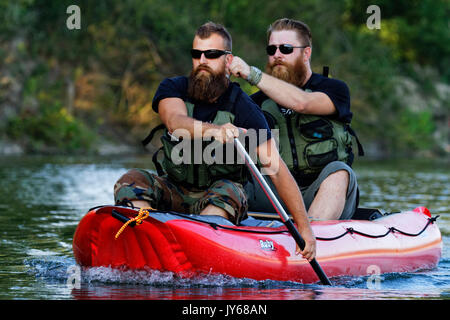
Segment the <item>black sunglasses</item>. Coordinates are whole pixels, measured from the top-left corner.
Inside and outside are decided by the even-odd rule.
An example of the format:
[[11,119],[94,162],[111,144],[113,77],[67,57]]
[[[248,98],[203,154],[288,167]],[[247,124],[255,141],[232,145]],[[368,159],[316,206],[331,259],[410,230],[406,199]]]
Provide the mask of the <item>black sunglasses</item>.
[[201,55],[204,54],[207,59],[216,59],[223,55],[227,54],[231,54],[231,51],[222,50],[216,49],[205,50],[205,51],[195,49],[191,49],[191,55],[193,59],[200,59]]
[[282,44],[278,46],[274,45],[269,45],[266,47],[266,51],[269,56],[271,56],[275,54],[278,47],[282,54],[290,54],[292,53],[294,48],[305,48],[309,46],[293,46],[289,44]]

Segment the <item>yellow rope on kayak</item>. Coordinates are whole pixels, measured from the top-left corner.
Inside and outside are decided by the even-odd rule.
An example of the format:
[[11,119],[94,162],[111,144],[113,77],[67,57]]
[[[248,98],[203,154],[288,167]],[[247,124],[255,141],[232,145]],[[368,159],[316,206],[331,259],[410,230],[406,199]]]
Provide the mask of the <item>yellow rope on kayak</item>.
[[145,219],[149,216],[149,212],[148,209],[153,210],[155,209],[151,208],[142,208],[140,209],[138,214],[136,217],[129,220],[125,223],[124,224],[115,235],[115,239],[117,239],[123,231],[130,223],[135,222],[137,226],[138,225],[142,223],[144,219]]

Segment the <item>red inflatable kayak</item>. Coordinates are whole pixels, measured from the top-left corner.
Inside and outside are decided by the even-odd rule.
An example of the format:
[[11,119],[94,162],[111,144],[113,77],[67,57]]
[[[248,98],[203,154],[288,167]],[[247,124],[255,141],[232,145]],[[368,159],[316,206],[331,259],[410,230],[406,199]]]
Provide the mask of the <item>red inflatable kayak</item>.
[[[127,207],[111,206],[103,206],[90,210],[81,220],[74,235],[73,250],[76,261],[82,266],[93,267],[104,266],[116,268],[122,267],[132,269],[152,269],[182,273],[219,273],[241,278],[249,278],[259,280],[295,281],[305,283],[317,282],[318,278],[307,261],[295,253],[295,241],[281,222],[249,218],[240,226],[236,226],[221,217],[188,215],[174,213],[152,212],[137,223],[131,220],[137,216],[138,211]],[[354,276],[363,276],[371,274],[375,270],[382,273],[397,272],[407,272],[435,267],[440,259],[442,247],[441,235],[438,227],[426,208],[421,207],[411,211],[388,214],[371,221],[357,220],[323,221],[312,222],[312,227],[317,240],[317,260],[328,277],[347,275]]]

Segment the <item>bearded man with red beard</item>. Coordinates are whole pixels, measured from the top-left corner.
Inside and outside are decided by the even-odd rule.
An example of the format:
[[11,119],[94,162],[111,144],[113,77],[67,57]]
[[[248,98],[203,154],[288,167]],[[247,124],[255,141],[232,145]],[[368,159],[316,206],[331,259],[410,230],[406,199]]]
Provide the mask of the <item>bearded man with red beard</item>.
[[[231,37],[223,26],[209,21],[196,31],[191,50],[192,62],[192,70],[189,77],[181,76],[166,79],[161,82],[153,99],[152,108],[158,113],[165,128],[161,141],[163,145],[163,159],[161,163],[156,161],[154,165],[162,171],[157,175],[142,169],[131,169],[118,180],[114,188],[114,196],[116,204],[131,204],[135,207],[151,207],[156,209],[176,211],[182,213],[219,216],[238,224],[247,217],[248,203],[244,188],[249,176],[244,163],[208,163],[202,159],[213,138],[224,145],[231,144],[234,151],[233,140],[240,135],[240,128],[257,132],[255,150],[249,150],[256,154],[292,216],[306,245],[302,251],[297,245],[296,253],[311,261],[316,255],[316,242],[307,215],[301,193],[293,177],[280,156],[266,120],[260,108],[240,89],[239,85],[229,80],[229,67],[233,59]],[[186,162],[179,162],[174,158],[180,153],[176,151],[181,139],[194,145],[194,151]],[[197,140],[201,149],[195,149]],[[200,154],[200,161],[195,161]]]
[[[351,168],[354,156],[352,152],[352,136],[356,136],[350,126],[352,115],[350,108],[350,96],[348,86],[342,81],[312,72],[310,62],[312,51],[312,38],[310,29],[304,22],[283,18],[272,23],[268,29],[268,44],[266,50],[268,57],[265,74],[254,66],[250,66],[242,59],[235,56],[230,66],[231,75],[245,79],[251,84],[261,89],[250,97],[262,108],[271,128],[279,130],[279,138],[280,154],[300,187],[310,219],[321,220],[351,219],[358,205],[358,187],[355,174]],[[250,210],[259,211],[271,211],[270,204],[266,201],[262,191],[256,183],[250,184],[246,187]],[[360,154],[364,153],[360,147]]]

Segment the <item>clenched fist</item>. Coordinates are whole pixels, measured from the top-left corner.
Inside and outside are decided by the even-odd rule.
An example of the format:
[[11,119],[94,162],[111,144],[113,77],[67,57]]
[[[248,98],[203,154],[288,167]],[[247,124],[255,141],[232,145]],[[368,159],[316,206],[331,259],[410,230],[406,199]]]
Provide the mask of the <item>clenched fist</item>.
[[240,78],[247,80],[248,77],[250,73],[250,67],[244,60],[237,56],[234,56],[232,61],[228,68],[230,73],[234,76]]

